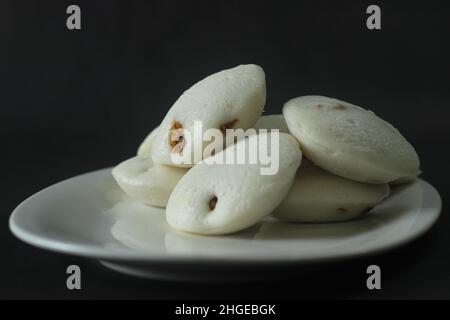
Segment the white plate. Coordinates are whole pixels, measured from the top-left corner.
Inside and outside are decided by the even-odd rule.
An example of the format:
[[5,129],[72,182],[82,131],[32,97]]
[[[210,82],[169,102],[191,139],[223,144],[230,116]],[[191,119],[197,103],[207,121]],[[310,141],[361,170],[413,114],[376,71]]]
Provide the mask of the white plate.
[[141,276],[177,279],[204,280],[223,280],[267,276],[271,267],[290,266],[289,270],[298,270],[299,264],[353,257],[389,249],[413,240],[430,228],[439,216],[441,205],[439,194],[431,185],[420,179],[414,183],[394,189],[390,197],[376,207],[363,218],[349,222],[325,224],[287,224],[268,217],[261,223],[242,232],[226,236],[203,236],[183,233],[173,230],[166,224],[163,209],[146,206],[133,201],[123,194],[114,181],[110,173],[111,169],[105,169],[66,180],[41,191],[27,199],[15,209],[10,219],[10,229],[20,239],[35,246],[54,251],[99,259],[104,265],[118,271]]

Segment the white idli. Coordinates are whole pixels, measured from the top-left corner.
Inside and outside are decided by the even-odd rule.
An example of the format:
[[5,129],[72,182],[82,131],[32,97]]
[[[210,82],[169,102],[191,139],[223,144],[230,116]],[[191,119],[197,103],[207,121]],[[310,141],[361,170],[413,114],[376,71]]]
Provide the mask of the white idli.
[[402,177],[418,174],[419,170],[419,158],[413,147],[400,133],[397,129],[371,112],[352,104],[335,99],[319,96],[305,96],[290,100],[284,105],[283,113],[290,132],[298,139],[305,156],[317,165],[328,171],[345,178],[367,183],[387,183]]
[[137,154],[139,156],[151,156],[151,150],[152,144],[157,132],[158,127],[157,127],[151,131],[140,145],[138,149]]
[[328,222],[349,220],[360,216],[369,210],[388,196],[390,190],[388,184],[367,184],[345,179],[325,171],[303,158],[302,163],[297,172],[296,177],[289,192],[280,205],[272,214],[280,220],[295,222]]
[[[189,167],[194,165],[193,151],[195,147],[193,142],[188,140],[188,136],[179,132],[184,130],[189,132],[191,141],[194,136],[194,121],[202,121],[203,132],[207,129],[214,128],[223,131],[234,128],[248,129],[252,127],[262,113],[266,98],[265,74],[262,68],[256,65],[249,64],[240,66],[213,74],[195,84],[181,95],[168,112],[161,124],[152,144],[151,154],[155,163]],[[190,160],[189,163],[175,163],[171,157],[171,153],[181,154]],[[210,142],[195,141],[201,143],[199,147],[202,151]]]
[[254,126],[255,130],[264,129],[270,130],[273,129],[277,129],[281,132],[289,133],[289,130],[287,126],[286,122],[282,114],[277,114],[275,115],[264,115],[260,117]]
[[130,197],[151,206],[165,207],[172,191],[178,182],[189,169],[154,164],[150,157],[136,156],[121,163],[112,170],[112,174],[120,188]]
[[[214,235],[232,233],[250,227],[272,212],[281,202],[289,190],[301,161],[301,152],[297,141],[289,134],[279,133],[279,171],[273,175],[261,175],[260,169],[262,165],[259,161],[255,164],[211,164],[204,160],[192,168],[179,182],[172,193],[167,204],[166,217],[169,225],[176,229],[194,233]],[[234,144],[208,159],[223,159],[224,154],[234,154],[244,144],[247,151],[249,144],[253,143],[263,134],[255,134]]]
[[417,180],[417,179],[420,174],[420,171],[419,173],[412,175],[399,178],[389,183],[391,187],[401,186],[402,185],[406,184],[411,183]]

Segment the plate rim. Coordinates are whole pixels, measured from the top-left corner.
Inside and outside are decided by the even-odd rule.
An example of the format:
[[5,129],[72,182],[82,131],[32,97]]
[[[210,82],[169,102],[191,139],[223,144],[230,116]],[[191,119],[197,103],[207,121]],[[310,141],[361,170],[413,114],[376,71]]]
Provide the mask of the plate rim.
[[[23,207],[40,196],[42,193],[47,192],[51,189],[56,188],[61,184],[78,179],[82,179],[85,176],[103,173],[112,169],[112,167],[96,170],[74,176],[51,185],[35,193],[24,200],[14,209],[9,218],[9,228],[13,235],[23,242],[35,247],[63,254],[112,261],[127,261],[139,263],[144,263],[148,262],[155,263],[206,263],[213,264],[217,263],[246,264],[250,263],[267,264],[303,264],[327,261],[335,261],[372,255],[392,250],[411,242],[419,238],[429,230],[430,230],[439,218],[442,210],[442,200],[440,194],[434,186],[419,177],[414,183],[420,183],[422,187],[430,190],[429,196],[435,198],[426,200],[432,202],[436,215],[431,219],[415,233],[408,233],[408,235],[390,244],[375,248],[368,251],[339,253],[335,255],[314,255],[306,257],[292,256],[285,256],[281,258],[276,258],[264,255],[254,256],[247,256],[241,255],[232,257],[228,256],[213,256],[201,255],[183,254],[173,255],[163,254],[157,255],[147,254],[132,250],[113,253],[102,250],[92,246],[83,247],[80,245],[62,241],[59,242],[25,230],[16,222],[16,218]],[[426,201],[423,201],[421,210],[422,210]]]

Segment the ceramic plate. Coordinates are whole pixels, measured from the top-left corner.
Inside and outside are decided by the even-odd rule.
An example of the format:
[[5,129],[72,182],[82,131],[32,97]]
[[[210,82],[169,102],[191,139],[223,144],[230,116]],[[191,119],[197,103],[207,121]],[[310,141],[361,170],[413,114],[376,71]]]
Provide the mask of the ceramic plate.
[[175,279],[204,280],[221,280],[267,276],[271,268],[285,266],[298,271],[298,265],[316,262],[354,257],[390,249],[410,241],[427,231],[439,217],[441,201],[438,193],[431,185],[420,179],[413,183],[393,189],[391,195],[362,218],[348,222],[319,224],[293,224],[280,222],[269,217],[247,230],[227,236],[203,236],[179,232],[170,228],[165,221],[164,209],[145,206],[130,199],[119,189],[111,175],[111,169],[105,169],[72,178],[48,187],[27,199],[15,209],[10,219],[10,229],[20,239],[34,246],[63,253],[99,259],[103,265],[118,271],[140,276]]

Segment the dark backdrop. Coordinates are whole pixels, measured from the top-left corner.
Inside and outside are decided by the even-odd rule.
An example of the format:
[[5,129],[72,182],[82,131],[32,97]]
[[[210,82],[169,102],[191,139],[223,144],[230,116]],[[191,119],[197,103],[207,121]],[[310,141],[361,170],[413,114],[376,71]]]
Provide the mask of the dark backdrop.
[[[0,247],[2,252],[0,294],[4,298],[206,298],[294,298],[298,297],[389,298],[450,298],[449,218],[446,209],[450,131],[448,94],[449,90],[449,29],[448,6],[444,1],[401,2],[375,1],[382,9],[382,30],[370,31],[365,27],[367,1],[173,1],[2,1],[0,5],[0,108],[1,162]],[[9,232],[6,221],[14,207],[28,196],[51,184],[74,175],[116,164],[134,153],[141,140],[159,123],[170,106],[184,90],[208,74],[243,63],[257,63],[265,68],[268,90],[267,113],[280,113],[283,102],[299,95],[318,94],[340,98],[371,109],[395,125],[416,148],[421,158],[423,176],[440,191],[444,201],[443,214],[435,227],[427,235],[398,251],[341,264],[319,265],[315,272],[285,281],[255,283],[251,285],[209,285],[137,280],[110,272],[91,261],[42,251],[19,242]],[[84,290],[76,293],[65,290],[65,267],[73,262],[82,266]],[[371,293],[365,289],[365,268],[372,263],[379,264],[383,271],[383,290]],[[69,4],[78,4],[82,11],[82,31],[69,31],[66,27],[66,9]]]

